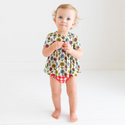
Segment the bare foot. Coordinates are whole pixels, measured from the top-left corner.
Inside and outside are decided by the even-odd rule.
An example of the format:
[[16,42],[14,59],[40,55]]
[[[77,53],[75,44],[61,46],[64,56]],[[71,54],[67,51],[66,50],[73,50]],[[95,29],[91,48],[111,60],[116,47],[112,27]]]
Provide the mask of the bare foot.
[[62,111],[58,110],[55,110],[52,115],[52,117],[57,118],[55,119],[59,119],[60,113]]
[[70,121],[74,122],[78,120],[78,119],[75,113],[71,113],[70,116]]

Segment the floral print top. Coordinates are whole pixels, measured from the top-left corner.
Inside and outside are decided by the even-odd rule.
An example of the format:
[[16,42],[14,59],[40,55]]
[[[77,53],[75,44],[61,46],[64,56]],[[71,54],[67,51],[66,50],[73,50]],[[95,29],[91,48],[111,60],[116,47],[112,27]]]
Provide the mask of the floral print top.
[[[72,56],[67,52],[63,50],[63,47],[59,49],[54,51],[47,59],[44,70],[44,72],[48,74],[48,75],[55,74],[57,76],[65,76],[69,77],[69,73],[70,74],[74,76],[77,76],[81,71],[80,72],[80,67],[79,60],[76,58],[75,58]],[[74,50],[75,48],[75,50],[81,47],[81,45],[79,41],[78,36],[72,33],[68,32],[68,34],[66,35],[61,35],[57,33],[57,30],[56,32],[48,34],[47,36],[44,44],[43,47],[47,47],[51,46],[54,42],[59,41],[57,42],[62,42],[69,43]]]

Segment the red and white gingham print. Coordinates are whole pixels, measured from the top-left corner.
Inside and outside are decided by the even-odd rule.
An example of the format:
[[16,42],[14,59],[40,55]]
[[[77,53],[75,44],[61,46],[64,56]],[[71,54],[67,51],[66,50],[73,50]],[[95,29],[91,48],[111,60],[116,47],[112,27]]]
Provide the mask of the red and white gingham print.
[[72,77],[72,75],[69,75],[69,77],[61,76],[57,76],[56,78],[55,74],[51,74],[50,76],[57,79],[60,83],[65,83],[68,79]]

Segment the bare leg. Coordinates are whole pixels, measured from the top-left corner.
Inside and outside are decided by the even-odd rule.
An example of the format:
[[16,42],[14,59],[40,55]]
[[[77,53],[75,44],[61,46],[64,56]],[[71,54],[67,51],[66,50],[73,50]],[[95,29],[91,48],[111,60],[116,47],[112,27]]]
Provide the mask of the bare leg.
[[55,119],[59,119],[59,118],[61,111],[61,96],[60,98],[61,90],[61,83],[60,83],[54,78],[50,77],[50,83],[52,94],[52,98],[55,109],[55,110],[52,115],[52,117],[57,118]]
[[77,81],[75,76],[74,76],[70,78],[69,78],[66,83],[67,89],[67,93],[69,97],[69,101],[70,111],[70,121],[74,121],[73,122],[78,120],[77,116],[76,115],[77,101],[78,100],[77,97]]

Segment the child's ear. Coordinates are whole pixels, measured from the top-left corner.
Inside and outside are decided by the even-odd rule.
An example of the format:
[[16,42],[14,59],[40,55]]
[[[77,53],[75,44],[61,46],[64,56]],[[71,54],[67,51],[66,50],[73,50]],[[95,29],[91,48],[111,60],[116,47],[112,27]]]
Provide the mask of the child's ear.
[[77,25],[76,24],[75,21],[72,25],[73,26]]
[[54,22],[56,23],[56,18],[54,18]]

